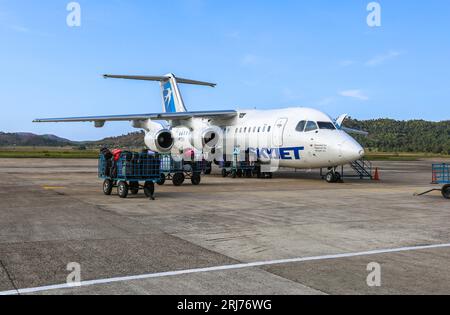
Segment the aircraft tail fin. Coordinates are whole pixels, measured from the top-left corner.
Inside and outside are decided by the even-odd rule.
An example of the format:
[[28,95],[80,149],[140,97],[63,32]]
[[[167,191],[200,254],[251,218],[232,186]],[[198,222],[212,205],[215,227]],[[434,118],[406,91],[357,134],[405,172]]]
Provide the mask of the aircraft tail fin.
[[134,80],[155,81],[160,82],[163,102],[163,109],[164,113],[177,113],[188,112],[184,104],[178,85],[179,83],[184,84],[198,85],[205,86],[215,87],[217,85],[213,83],[192,80],[188,79],[178,78],[173,74],[168,74],[164,76],[135,76],[113,75],[104,75],[104,78],[110,78],[127,79]]

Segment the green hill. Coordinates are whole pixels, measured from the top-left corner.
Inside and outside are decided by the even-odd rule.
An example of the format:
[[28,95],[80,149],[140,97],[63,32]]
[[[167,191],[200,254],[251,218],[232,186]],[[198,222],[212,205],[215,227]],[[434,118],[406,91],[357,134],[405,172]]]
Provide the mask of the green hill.
[[375,152],[417,152],[441,154],[450,154],[450,121],[434,122],[421,120],[399,121],[388,119],[364,120],[349,119],[344,123],[347,127],[364,130],[369,132],[369,137],[359,136],[355,136],[360,143],[370,151]]

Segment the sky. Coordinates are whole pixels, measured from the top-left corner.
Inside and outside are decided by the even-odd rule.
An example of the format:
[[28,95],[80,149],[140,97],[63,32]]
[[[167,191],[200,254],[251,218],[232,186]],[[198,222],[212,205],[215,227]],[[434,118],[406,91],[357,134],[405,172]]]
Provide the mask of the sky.
[[171,72],[181,77],[218,83],[216,88],[182,85],[181,90],[188,110],[251,109],[267,109],[300,106],[317,108],[336,118],[345,112],[358,119],[380,118],[442,120],[450,120],[450,0],[411,1],[401,0],[381,0],[381,27],[370,27],[367,23],[369,1],[359,0],[244,0],[79,0],[81,27],[69,27],[67,22],[69,0],[0,0],[0,132],[32,132],[40,134],[54,134],[74,140],[93,140],[134,131],[128,123],[110,123],[100,130],[89,124],[32,124],[33,118],[118,114],[158,113],[163,109],[158,83],[102,79],[103,74],[162,75]]

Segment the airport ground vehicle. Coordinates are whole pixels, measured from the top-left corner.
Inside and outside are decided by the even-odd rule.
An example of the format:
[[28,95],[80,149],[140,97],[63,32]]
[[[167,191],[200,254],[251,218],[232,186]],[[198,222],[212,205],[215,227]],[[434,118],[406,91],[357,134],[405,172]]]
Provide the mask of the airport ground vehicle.
[[146,153],[123,152],[116,158],[109,158],[100,153],[98,167],[98,177],[104,179],[103,186],[103,191],[105,195],[111,195],[114,187],[117,187],[117,191],[120,198],[126,198],[130,194],[137,195],[141,189],[148,198],[154,199],[155,184],[161,180],[161,159],[159,155],[153,155]]
[[171,180],[175,186],[180,186],[184,183],[186,179],[190,179],[193,185],[199,185],[201,182],[201,173],[205,171],[205,161],[188,161],[180,159],[180,160],[175,159],[169,154],[161,154],[161,169],[160,180],[156,182],[159,185],[164,185],[167,180]]
[[440,189],[432,189],[420,194],[417,194],[417,196],[421,196],[429,193],[435,191],[441,191],[443,197],[447,199],[450,199],[450,164],[442,163],[440,164],[433,164],[432,169],[432,184],[440,184],[444,186]]

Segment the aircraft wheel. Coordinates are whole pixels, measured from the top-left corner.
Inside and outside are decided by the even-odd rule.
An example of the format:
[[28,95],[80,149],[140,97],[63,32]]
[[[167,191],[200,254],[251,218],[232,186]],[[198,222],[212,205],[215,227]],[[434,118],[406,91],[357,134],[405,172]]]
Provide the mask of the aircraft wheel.
[[212,172],[212,164],[208,164],[208,165],[204,171],[205,176],[206,175],[210,175]]
[[330,173],[327,173],[326,177],[326,181],[329,183],[335,183],[337,182],[337,178],[336,173],[332,172],[328,172]]
[[176,173],[173,177],[172,181],[173,181],[174,186],[180,186],[184,183],[185,179],[185,175],[182,173]]
[[163,174],[161,174],[161,178],[160,179],[157,183],[158,185],[163,186],[165,184],[166,180],[166,176]]
[[103,184],[103,190],[104,194],[109,196],[110,195],[111,195],[113,187],[113,183],[110,179],[106,179]]
[[129,192],[129,188],[128,184],[124,181],[122,181],[118,183],[118,194],[120,198],[127,198]]
[[450,199],[450,185],[445,185],[442,189],[442,194],[444,198],[449,199]]
[[145,196],[154,200],[154,198],[155,186],[153,182],[146,182],[144,185],[144,192]]
[[200,174],[197,174],[197,173],[193,175],[191,179],[191,183],[194,185],[199,185],[201,182],[201,178]]

